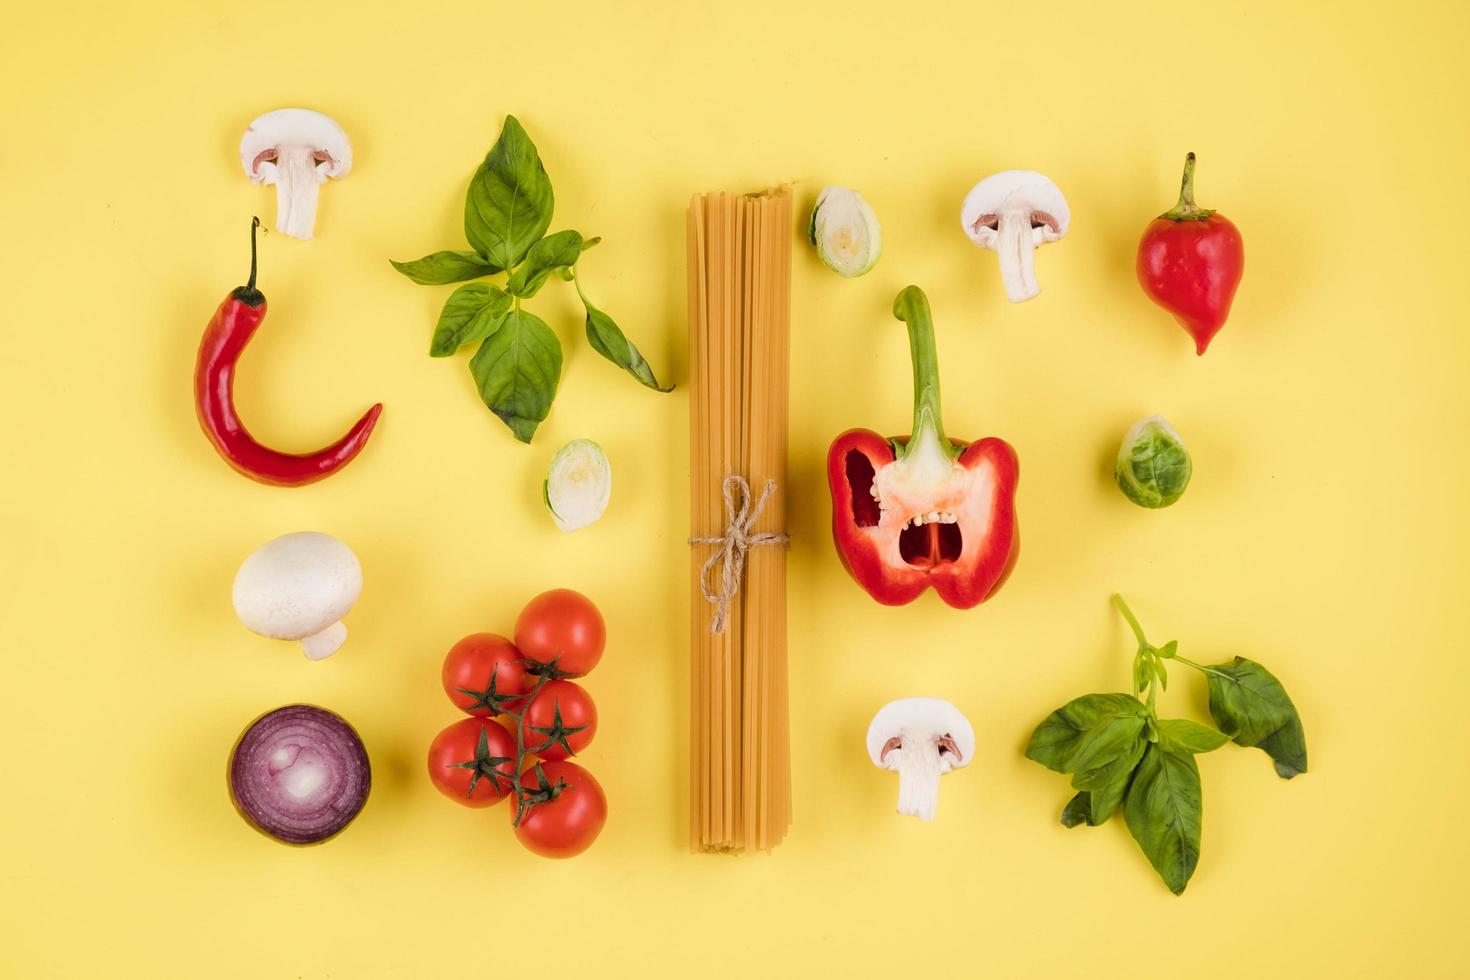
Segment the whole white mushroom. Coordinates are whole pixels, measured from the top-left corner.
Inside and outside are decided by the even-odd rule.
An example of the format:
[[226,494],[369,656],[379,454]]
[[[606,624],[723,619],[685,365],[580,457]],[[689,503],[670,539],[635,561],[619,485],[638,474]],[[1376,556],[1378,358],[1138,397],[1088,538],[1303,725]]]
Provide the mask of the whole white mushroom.
[[239,619],[249,630],[270,638],[299,641],[307,658],[318,661],[334,653],[346,639],[347,629],[341,621],[361,595],[362,569],[352,550],[336,537],[318,532],[296,532],[273,539],[248,556],[237,571],[232,592],[233,605]]

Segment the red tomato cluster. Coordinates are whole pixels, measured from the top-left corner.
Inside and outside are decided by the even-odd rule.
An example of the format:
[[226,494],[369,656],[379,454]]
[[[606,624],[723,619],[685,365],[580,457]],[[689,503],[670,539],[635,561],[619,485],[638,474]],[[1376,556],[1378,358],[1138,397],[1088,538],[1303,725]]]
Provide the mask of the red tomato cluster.
[[591,697],[574,680],[591,671],[602,657],[606,630],[599,611],[583,594],[559,588],[534,597],[517,618],[513,641],[493,633],[475,633],[460,640],[448,651],[442,671],[442,685],[451,702],[470,715],[439,732],[429,747],[428,766],[431,780],[444,794],[468,807],[487,807],[513,796],[512,820],[516,837],[530,850],[545,857],[572,857],[591,846],[606,822],[607,804],[602,789],[590,772],[567,760],[589,746],[597,730],[597,713]]

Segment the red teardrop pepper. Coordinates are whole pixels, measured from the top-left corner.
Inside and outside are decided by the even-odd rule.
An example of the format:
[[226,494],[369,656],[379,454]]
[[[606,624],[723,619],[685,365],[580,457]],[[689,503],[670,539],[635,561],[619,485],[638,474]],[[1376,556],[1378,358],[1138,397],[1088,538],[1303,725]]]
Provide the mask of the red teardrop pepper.
[[836,438],[829,451],[827,469],[833,504],[833,531],[838,553],[853,578],[876,600],[887,605],[906,605],[931,585],[948,605],[969,609],[993,595],[1005,581],[1017,560],[1019,541],[1014,502],[1019,463],[1013,447],[994,436],[966,445],[946,438],[942,429],[937,356],[928,301],[916,286],[909,286],[895,299],[894,316],[907,323],[914,377],[914,416],[912,436],[887,439],[868,429],[852,429]]
[[265,296],[255,288],[257,268],[255,234],[259,218],[252,221],[251,268],[248,283],[232,291],[219,306],[205,330],[198,353],[195,376],[196,409],[201,428],[224,460],[239,472],[262,483],[281,486],[302,486],[325,478],[350,462],[365,446],[383,407],[375,403],[340,440],[320,450],[305,454],[286,454],[263,446],[251,436],[236,413],[233,402],[233,385],[236,362],[267,313]]
[[1244,258],[1241,234],[1234,224],[1214,210],[1199,208],[1193,200],[1194,152],[1186,158],[1179,201],[1175,207],[1151,221],[1139,245],[1137,273],[1145,294],[1174,315],[1179,324],[1195,339],[1198,356],[1203,354],[1216,333],[1224,326],[1243,273]]

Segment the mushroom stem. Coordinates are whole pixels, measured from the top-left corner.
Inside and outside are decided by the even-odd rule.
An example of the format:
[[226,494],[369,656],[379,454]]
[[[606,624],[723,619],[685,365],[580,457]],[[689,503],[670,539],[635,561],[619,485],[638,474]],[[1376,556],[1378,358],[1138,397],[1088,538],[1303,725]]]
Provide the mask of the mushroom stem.
[[277,194],[276,229],[288,236],[302,240],[311,240],[313,234],[319,186],[326,181],[325,165],[317,161],[312,148],[281,146],[274,164],[274,172],[266,182],[276,184]]
[[1029,212],[1005,211],[999,215],[997,249],[1003,281],[1008,299],[1014,303],[1023,302],[1035,297],[1039,292],[1039,285],[1036,279],[1034,265],[1034,255],[1037,244],[1031,225]]
[[339,621],[314,634],[301,639],[300,643],[307,658],[314,661],[324,659],[337,651],[345,641],[347,634],[347,629],[343,623]]
[[899,790],[898,813],[917,817],[931,822],[935,817],[941,774],[941,761],[937,746],[932,739],[915,739],[905,739],[899,754]]

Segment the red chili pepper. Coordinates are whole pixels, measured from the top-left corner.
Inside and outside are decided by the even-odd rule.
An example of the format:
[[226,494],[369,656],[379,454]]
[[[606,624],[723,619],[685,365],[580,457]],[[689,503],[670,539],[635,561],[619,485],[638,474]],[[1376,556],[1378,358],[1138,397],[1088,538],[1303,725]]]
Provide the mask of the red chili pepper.
[[945,438],[941,421],[937,356],[928,301],[916,286],[908,286],[895,300],[893,314],[908,325],[914,382],[914,419],[912,436],[886,439],[872,430],[854,429],[839,435],[829,450],[827,470],[833,503],[833,531],[838,553],[855,580],[876,600],[887,605],[907,604],[932,585],[944,601],[955,608],[972,608],[997,592],[1012,570],[1020,548],[1014,501],[1019,462],[1013,447],[993,436],[967,445]]
[[1151,221],[1139,245],[1137,273],[1145,294],[1174,315],[1179,324],[1194,338],[1200,356],[1225,323],[1243,272],[1244,258],[1241,234],[1234,224],[1216,211],[1197,207],[1193,200],[1194,152],[1186,158],[1179,201],[1175,207]]
[[239,472],[263,483],[281,486],[301,486],[325,478],[350,462],[365,445],[383,407],[376,403],[340,440],[325,448],[309,454],[286,454],[264,447],[251,436],[236,413],[233,402],[235,364],[264,317],[267,307],[264,295],[254,287],[257,273],[255,230],[259,224],[258,217],[252,221],[251,268],[248,283],[232,291],[219,306],[204,333],[196,361],[195,384],[196,410],[202,429],[221,456]]

